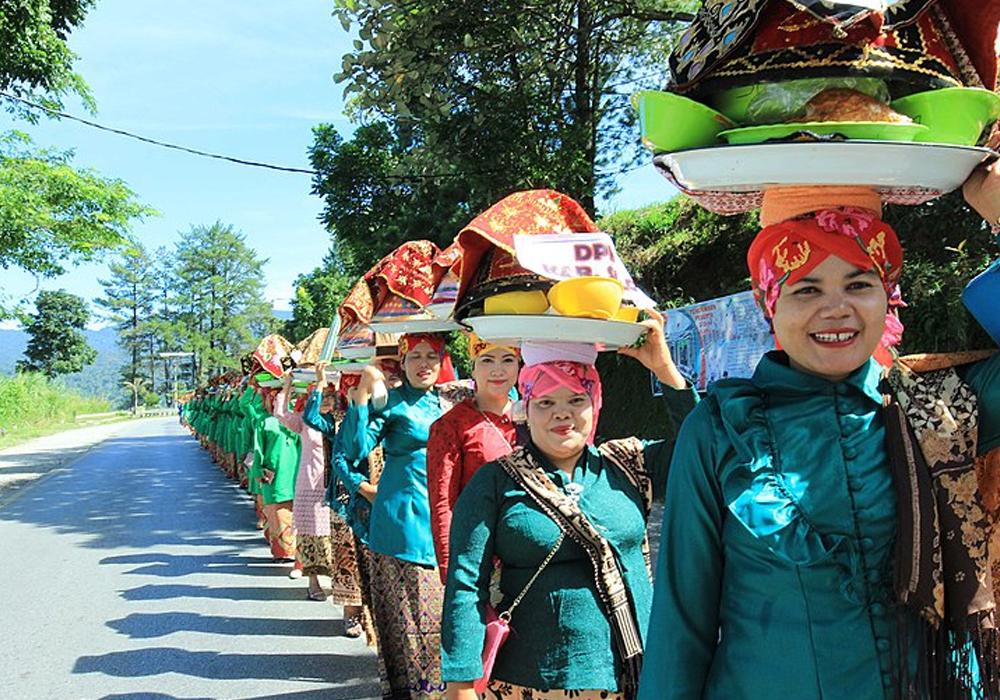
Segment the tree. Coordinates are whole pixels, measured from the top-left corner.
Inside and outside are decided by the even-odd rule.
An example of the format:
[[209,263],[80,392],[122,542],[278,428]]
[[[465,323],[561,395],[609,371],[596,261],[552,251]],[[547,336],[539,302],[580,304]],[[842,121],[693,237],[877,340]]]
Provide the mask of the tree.
[[[137,202],[135,195],[122,181],[101,177],[91,170],[71,168],[72,153],[35,149],[27,136],[15,132],[0,136],[0,268],[18,267],[31,274],[42,277],[55,277],[66,272],[64,264],[92,261],[127,244],[131,223],[155,212]],[[0,318],[10,312],[0,308]]]
[[84,366],[92,364],[96,358],[96,351],[87,344],[83,330],[90,316],[85,300],[64,290],[50,291],[45,290],[39,293],[35,303],[36,313],[29,316],[30,320],[25,329],[30,337],[24,354],[27,359],[17,362],[17,371],[22,372],[38,371],[49,378],[82,370]]
[[310,272],[301,275],[295,279],[296,293],[292,300],[292,319],[286,321],[283,331],[283,335],[294,342],[300,341],[318,328],[330,326],[340,304],[345,298],[358,278],[345,273],[337,264],[332,254],[328,254],[320,265]]
[[[93,101],[85,82],[72,68],[76,57],[66,44],[70,31],[81,24],[88,10],[95,4],[95,0],[4,0],[0,13],[0,46],[4,47],[0,55],[0,90],[40,103],[47,107],[57,109],[61,107],[61,97],[73,93],[83,98],[85,105],[92,109]],[[16,102],[8,102],[8,110],[33,120],[33,115],[17,106]]]
[[139,400],[139,395],[143,388],[145,381],[142,377],[138,377],[133,380],[129,380],[123,381],[123,385],[130,393],[132,397],[131,410],[133,415],[138,412]]
[[[642,86],[660,87],[667,53],[680,26],[698,3],[683,1],[564,0],[533,4],[496,0],[337,0],[337,13],[346,28],[356,28],[359,36],[335,78],[353,99],[354,116],[364,123],[349,142],[339,138],[329,124],[317,128],[311,156],[318,175],[313,191],[325,199],[324,221],[333,235],[338,255],[373,262],[404,240],[419,237],[446,243],[476,213],[515,190],[542,186],[564,191],[593,212],[595,193],[613,189],[617,173],[643,154],[635,129],[627,94]],[[369,250],[378,242],[377,256]]]
[[157,333],[154,325],[156,296],[158,291],[158,283],[154,275],[154,262],[141,244],[136,244],[109,265],[110,278],[98,280],[105,291],[105,296],[94,301],[109,312],[108,319],[113,323],[118,335],[118,344],[129,355],[129,362],[122,371],[125,382],[133,384],[142,378],[155,388],[155,362],[159,349]]
[[174,265],[175,285],[172,305],[182,350],[196,352],[199,383],[203,382],[209,374],[217,374],[235,366],[239,356],[251,350],[254,342],[269,331],[276,323],[269,304],[264,299],[263,265],[268,261],[258,259],[254,250],[247,246],[243,235],[235,231],[232,226],[217,222],[210,226],[197,226],[182,234],[176,248]]

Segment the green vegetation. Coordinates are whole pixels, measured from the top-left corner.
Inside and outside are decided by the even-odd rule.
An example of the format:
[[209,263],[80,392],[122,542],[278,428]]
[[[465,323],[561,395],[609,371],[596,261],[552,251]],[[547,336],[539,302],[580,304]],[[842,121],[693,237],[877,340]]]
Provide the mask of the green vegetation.
[[40,373],[24,373],[9,377],[0,377],[0,449],[28,439],[65,430],[74,427],[76,415],[108,412],[112,408],[107,400],[83,397],[70,390],[59,380],[50,380]]
[[19,372],[40,372],[50,379],[58,376],[81,371],[84,367],[93,363],[97,355],[96,351],[87,344],[84,329],[91,315],[83,298],[62,290],[55,291],[42,290],[35,301],[36,313],[27,317],[26,331],[30,337],[24,354],[25,358],[16,365]]

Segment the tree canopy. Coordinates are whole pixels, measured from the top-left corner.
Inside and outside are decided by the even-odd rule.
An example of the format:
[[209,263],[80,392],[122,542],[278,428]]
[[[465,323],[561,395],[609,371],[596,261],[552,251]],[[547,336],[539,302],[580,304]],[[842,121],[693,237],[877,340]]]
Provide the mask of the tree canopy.
[[[82,23],[87,13],[97,0],[4,0],[0,12],[0,73],[0,90],[25,98],[49,108],[59,109],[62,105],[61,98],[69,94],[77,94],[88,108],[93,109],[93,101],[88,88],[82,77],[72,69],[76,57],[66,44],[70,32]],[[7,110],[34,121],[37,116],[9,100]]]
[[83,330],[90,317],[90,312],[84,299],[63,290],[54,291],[42,290],[35,301],[36,313],[29,316],[26,331],[30,337],[24,354],[26,359],[17,363],[18,372],[41,372],[51,379],[56,376],[80,371],[96,359],[96,351],[88,345]]
[[[661,86],[666,56],[682,23],[698,3],[685,0],[559,0],[535,4],[502,0],[337,0],[337,13],[345,27],[357,30],[358,37],[336,76],[352,99],[353,114],[363,125],[349,142],[338,138],[329,125],[317,129],[312,154],[318,176],[313,190],[327,202],[323,219],[335,238],[338,254],[350,248],[355,258],[373,262],[404,240],[421,237],[446,243],[474,215],[514,190],[543,187],[564,191],[593,212],[595,194],[613,189],[617,175],[642,154],[628,97],[637,88]],[[363,187],[353,200],[347,193],[352,183]],[[370,251],[376,236],[381,246],[374,257]],[[365,176],[364,166],[373,166],[372,174]]]
[[[72,152],[35,148],[27,136],[16,132],[0,135],[0,268],[18,267],[38,277],[54,277],[65,273],[66,265],[91,261],[127,243],[132,223],[156,212],[139,203],[134,193],[120,180],[103,177],[91,170],[71,167]],[[11,313],[0,307],[0,317]]]
[[247,246],[244,236],[229,225],[218,222],[209,226],[196,226],[182,234],[175,250],[171,304],[171,317],[180,349],[196,353],[199,381],[204,381],[207,377],[235,367],[239,357],[252,349],[255,342],[273,328],[275,322],[270,306],[263,296],[264,286],[263,266],[268,261],[257,258],[256,252]]

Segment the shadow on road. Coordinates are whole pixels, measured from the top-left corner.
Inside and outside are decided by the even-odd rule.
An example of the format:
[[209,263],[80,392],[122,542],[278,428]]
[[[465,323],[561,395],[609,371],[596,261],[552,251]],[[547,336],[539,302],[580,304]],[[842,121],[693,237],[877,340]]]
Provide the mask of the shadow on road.
[[304,594],[303,590],[268,587],[247,587],[225,586],[221,587],[183,584],[165,584],[140,586],[121,592],[122,598],[129,601],[146,601],[167,600],[187,598],[238,601],[270,601],[274,600],[291,601],[303,600]]
[[[174,673],[215,680],[279,679],[329,684],[364,683],[366,691],[372,691],[377,685],[369,676],[369,664],[359,664],[356,657],[334,653],[314,654],[243,654],[208,651],[193,651],[177,648],[154,647],[129,651],[113,652],[97,656],[81,656],[73,668],[74,673],[101,673],[109,676],[135,678]],[[322,670],[322,675],[302,673],[311,669]]]
[[[215,466],[188,435],[113,438],[66,469],[54,473],[44,479],[44,489],[39,482],[26,487],[24,493],[15,494],[0,511],[0,519],[18,521],[55,529],[62,533],[84,534],[88,536],[85,546],[101,549],[124,547],[147,548],[164,545],[242,546],[256,533],[254,511],[249,498]],[[205,536],[205,532],[235,530],[247,533],[247,539],[232,539]]]
[[[336,687],[327,687],[313,690],[255,696],[243,696],[240,700],[358,700],[379,695],[377,687],[361,684],[348,684]],[[217,700],[217,698],[185,697],[184,698],[158,693],[128,693],[103,696],[97,700]]]
[[118,632],[134,639],[155,638],[181,632],[194,632],[223,635],[244,636],[334,637],[337,630],[330,618],[308,620],[296,619],[230,617],[210,616],[193,613],[166,612],[162,613],[136,613],[121,619],[109,621],[107,625]]

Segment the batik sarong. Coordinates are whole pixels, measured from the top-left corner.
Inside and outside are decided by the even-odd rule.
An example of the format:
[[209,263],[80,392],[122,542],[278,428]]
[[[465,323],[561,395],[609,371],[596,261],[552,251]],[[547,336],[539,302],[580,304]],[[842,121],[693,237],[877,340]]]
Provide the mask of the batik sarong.
[[378,637],[382,694],[384,700],[437,700],[445,697],[446,686],[441,677],[440,639],[443,587],[436,569],[428,568],[368,550],[367,563],[370,592]]
[[263,506],[267,522],[267,538],[269,542],[272,556],[276,559],[290,559],[295,557],[296,552],[295,547],[296,541],[293,521],[291,500],[272,504],[267,504]]
[[333,545],[330,535],[316,535],[296,534],[296,557],[301,567],[303,574],[307,576],[317,575],[332,576],[334,571],[333,562]]

